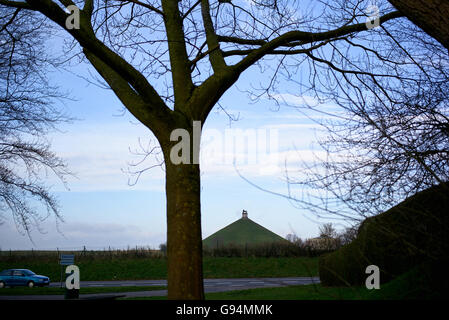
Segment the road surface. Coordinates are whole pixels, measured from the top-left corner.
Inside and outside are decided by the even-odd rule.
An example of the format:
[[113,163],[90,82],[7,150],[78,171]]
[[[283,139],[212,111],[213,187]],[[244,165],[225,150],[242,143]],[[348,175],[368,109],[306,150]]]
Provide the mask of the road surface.
[[[236,290],[242,290],[256,288],[279,287],[293,285],[303,285],[319,283],[319,277],[291,277],[287,278],[248,278],[226,279],[204,279],[204,287],[206,293],[215,292],[220,292]],[[86,287],[119,287],[142,286],[167,286],[167,280],[128,280],[124,281],[80,281],[81,288]],[[100,296],[106,296],[123,295],[128,298],[137,297],[163,296],[167,295],[167,290],[154,290],[150,291],[128,292],[93,294],[80,294],[80,298],[94,298]],[[0,300],[58,300],[65,298],[61,295],[42,295],[2,296],[0,291]],[[60,282],[50,283],[50,287],[61,287]],[[8,290],[6,288],[1,290]]]

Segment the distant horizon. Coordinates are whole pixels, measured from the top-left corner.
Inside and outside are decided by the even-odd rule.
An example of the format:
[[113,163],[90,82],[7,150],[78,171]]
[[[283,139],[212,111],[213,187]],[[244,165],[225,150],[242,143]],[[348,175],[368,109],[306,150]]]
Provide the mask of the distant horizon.
[[[88,251],[97,251],[120,250],[134,250],[137,248],[138,250],[142,249],[147,250],[159,250],[159,246],[162,244],[166,244],[166,242],[162,242],[158,245],[140,244],[111,245],[95,246],[89,246],[85,245],[69,247],[48,247],[44,248],[40,247],[35,247],[31,246],[31,248],[5,248],[0,245],[0,252],[15,251],[48,251],[61,252],[68,251],[66,252],[74,251],[81,252],[85,250]],[[207,236],[203,236],[202,240],[204,241],[207,238],[233,223],[245,218],[241,217],[234,220],[228,224],[221,227]],[[248,216],[247,220],[248,219],[258,224],[279,236],[286,240],[289,234],[281,235],[271,230],[269,227],[259,223]],[[303,240],[314,238],[319,236],[318,234],[311,237],[299,237]]]

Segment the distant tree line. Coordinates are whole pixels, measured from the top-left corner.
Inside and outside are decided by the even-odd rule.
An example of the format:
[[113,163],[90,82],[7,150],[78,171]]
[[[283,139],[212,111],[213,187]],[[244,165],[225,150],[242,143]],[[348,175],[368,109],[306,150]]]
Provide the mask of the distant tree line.
[[166,254],[156,249],[152,249],[149,247],[136,247],[138,246],[125,249],[104,248],[103,250],[89,250],[85,248],[78,250],[26,250],[22,251],[10,250],[0,250],[0,262],[13,262],[20,261],[21,263],[40,262],[57,263],[59,259],[60,254],[75,254],[75,262],[97,261],[110,260],[128,260],[143,259],[164,258]]
[[[203,255],[215,257],[305,257],[312,257],[319,256],[326,253],[332,252],[353,241],[357,235],[357,226],[348,227],[338,233],[331,223],[325,223],[319,228],[320,234],[318,238],[302,239],[295,234],[288,234],[285,238],[289,241],[283,242],[277,242],[256,244],[236,245],[225,245],[212,248],[207,246],[203,247]],[[160,247],[162,252],[163,245]]]

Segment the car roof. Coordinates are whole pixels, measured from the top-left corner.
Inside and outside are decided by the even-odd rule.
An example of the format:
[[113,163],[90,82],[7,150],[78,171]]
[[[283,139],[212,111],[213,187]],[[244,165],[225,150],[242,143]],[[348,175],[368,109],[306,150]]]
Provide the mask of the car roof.
[[4,271],[32,271],[28,269],[5,269],[3,271],[2,269],[2,273]]
[[21,271],[28,271],[33,272],[31,270],[27,269],[14,269],[12,270]]

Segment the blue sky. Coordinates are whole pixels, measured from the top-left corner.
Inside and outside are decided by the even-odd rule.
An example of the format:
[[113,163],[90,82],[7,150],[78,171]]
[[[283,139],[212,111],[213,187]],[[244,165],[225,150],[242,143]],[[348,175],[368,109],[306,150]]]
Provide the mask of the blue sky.
[[[70,115],[79,119],[70,124],[60,125],[60,131],[50,135],[54,151],[66,161],[75,176],[67,179],[67,189],[54,177],[49,177],[53,192],[59,199],[64,222],[57,224],[53,216],[39,225],[44,233],[36,231],[32,233],[33,242],[17,231],[11,217],[7,216],[7,220],[0,227],[1,250],[16,249],[75,249],[83,247],[98,249],[107,247],[122,248],[138,246],[157,247],[166,240],[164,177],[163,172],[158,166],[144,173],[135,185],[129,186],[130,175],[126,173],[130,163],[141,159],[129,151],[139,149],[139,139],[144,144],[155,140],[150,131],[140,124],[128,113],[123,114],[121,104],[112,92],[87,83],[73,74],[63,72],[54,75],[53,81],[61,81],[64,89],[69,89],[74,101],[65,101],[65,108]],[[218,163],[202,166],[202,226],[203,238],[241,217],[241,210],[247,210],[250,218],[283,237],[294,232],[302,238],[317,237],[319,224],[323,222],[311,214],[296,208],[286,199],[262,191],[249,184],[239,176],[232,163]],[[289,170],[295,174],[298,157],[309,160],[319,128],[294,108],[283,106],[276,112],[274,102],[264,99],[253,105],[247,95],[236,88],[232,88],[223,98],[221,102],[229,112],[239,116],[239,120],[229,123],[228,115],[218,110],[212,112],[203,130],[203,141],[208,141],[208,132],[223,133],[230,129],[274,131],[278,134],[279,171],[261,172],[260,164],[239,163],[237,167],[241,174],[258,185],[275,192],[287,194],[287,188],[283,168],[285,158],[289,160]],[[299,104],[302,100],[286,93],[283,98]],[[251,84],[251,75],[239,83]],[[149,159],[141,168],[155,160]]]
[[[6,215],[6,221],[0,227],[0,250],[17,249],[80,249],[85,245],[88,249],[117,248],[144,246],[155,248],[166,241],[166,227],[164,181],[163,171],[157,166],[143,174],[136,185],[129,186],[130,175],[126,173],[130,163],[141,160],[129,151],[139,149],[139,139],[145,145],[155,140],[151,133],[127,112],[123,112],[123,107],[113,93],[89,83],[77,75],[88,77],[96,72],[92,69],[82,65],[67,71],[58,71],[51,75],[52,81],[68,91],[72,100],[64,101],[64,107],[69,115],[78,119],[72,123],[59,126],[60,132],[54,132],[49,137],[55,152],[64,159],[75,176],[67,179],[67,187],[50,175],[48,181],[54,194],[58,197],[64,222],[59,223],[51,216],[39,225],[43,233],[36,230],[31,234],[33,242],[25,235],[19,233],[11,216]],[[298,89],[297,84],[285,82],[279,85],[282,90],[278,98],[290,103],[279,108],[271,100],[263,99],[253,104],[247,94],[242,91],[263,79],[258,68],[253,68],[240,78],[239,82],[224,95],[220,103],[240,120],[230,123],[228,116],[217,108],[213,110],[204,127],[202,140],[205,144],[215,134],[225,136],[227,129],[238,129],[277,134],[278,171],[264,167],[259,163],[238,162],[237,167],[241,174],[256,184],[278,193],[287,194],[283,164],[287,160],[289,172],[299,178],[299,159],[310,160],[313,152],[320,154],[315,145],[319,127],[292,106],[298,106],[313,99],[307,96],[294,96]],[[302,238],[317,237],[319,225],[327,221],[319,220],[309,212],[297,209],[287,199],[259,190],[240,177],[232,163],[211,163],[211,153],[204,149],[205,155],[201,160],[202,176],[202,232],[204,238],[239,218],[243,209],[247,210],[250,218],[283,237],[290,233],[295,233]],[[226,150],[211,150],[214,157],[222,158]],[[153,164],[155,159],[151,158],[138,168]],[[323,109],[332,111],[333,106],[323,105]]]

